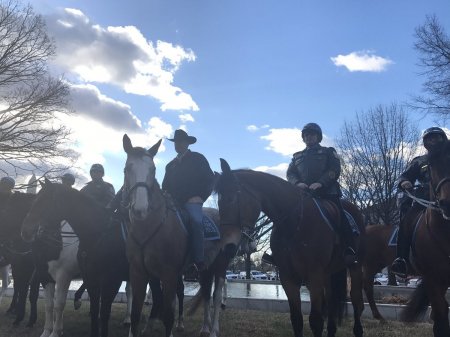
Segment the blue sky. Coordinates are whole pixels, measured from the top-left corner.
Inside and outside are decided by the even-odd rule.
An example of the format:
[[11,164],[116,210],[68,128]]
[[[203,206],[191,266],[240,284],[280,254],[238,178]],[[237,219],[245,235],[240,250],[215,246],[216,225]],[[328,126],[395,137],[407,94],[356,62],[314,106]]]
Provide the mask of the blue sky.
[[[122,134],[127,131],[135,145],[150,147],[159,139],[173,135],[174,130],[181,127],[199,139],[190,149],[204,153],[214,170],[220,171],[219,158],[225,157],[233,168],[244,167],[261,169],[283,176],[292,154],[303,148],[299,131],[307,122],[316,122],[321,125],[325,135],[324,145],[332,145],[345,120],[351,120],[356,112],[365,111],[379,104],[402,103],[412,95],[420,93],[423,78],[418,76],[417,53],[414,49],[414,29],[425,22],[426,14],[435,14],[450,35],[449,0],[349,1],[277,1],[231,0],[223,1],[157,0],[136,1],[76,0],[36,0],[31,3],[37,12],[46,17],[50,34],[55,38],[58,54],[52,63],[52,68],[66,77],[74,86],[72,105],[75,114],[62,120],[72,126],[74,146],[81,154],[75,171],[81,184],[87,181],[89,166],[95,162],[103,163],[106,169],[106,179],[119,188],[122,182],[125,157],[122,148]],[[165,141],[157,159],[157,178],[162,181],[165,164],[176,155],[171,142]],[[431,126],[432,120],[411,112],[420,129]]]

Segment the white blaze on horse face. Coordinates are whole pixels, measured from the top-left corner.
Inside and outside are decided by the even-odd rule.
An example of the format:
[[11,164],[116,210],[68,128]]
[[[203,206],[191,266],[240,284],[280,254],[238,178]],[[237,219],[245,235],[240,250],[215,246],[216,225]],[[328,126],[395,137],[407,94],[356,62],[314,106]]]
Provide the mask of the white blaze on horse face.
[[[132,186],[138,183],[145,183],[150,189],[154,181],[154,176],[151,174],[155,172],[155,166],[152,157],[145,155],[146,156],[135,157],[134,159],[128,160],[128,164],[132,169],[126,174],[130,174],[130,186],[127,187],[132,189]],[[147,216],[149,205],[149,200],[148,196],[149,191],[143,186],[138,186],[135,190],[131,195],[131,205],[132,211],[135,215],[139,214],[140,218],[144,218]]]

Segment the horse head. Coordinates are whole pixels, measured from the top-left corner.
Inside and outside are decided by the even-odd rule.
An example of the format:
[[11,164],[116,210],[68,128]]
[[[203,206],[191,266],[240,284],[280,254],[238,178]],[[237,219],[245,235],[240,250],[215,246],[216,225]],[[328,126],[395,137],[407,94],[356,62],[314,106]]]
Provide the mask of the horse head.
[[215,185],[215,192],[217,193],[221,227],[224,230],[228,231],[228,240],[224,244],[224,249],[227,255],[235,254],[240,245],[243,251],[251,250],[251,237],[257,220],[261,212],[261,205],[257,197],[250,187],[245,186],[240,183],[234,171],[231,170],[229,165],[224,159],[220,159],[221,163],[222,174],[218,178]]
[[58,192],[61,189],[67,189],[67,187],[60,184],[52,183],[46,178],[44,182],[40,182],[42,188],[37,195],[31,206],[31,207],[22,224],[21,233],[22,239],[27,242],[34,241],[38,232],[39,228],[50,230],[59,228],[61,221],[64,219],[58,210],[62,210],[61,209],[57,201],[61,199]]
[[446,220],[450,220],[450,141],[446,141],[440,148],[435,151],[429,153],[429,162],[431,182],[432,191],[436,200],[436,202],[443,216]]
[[124,195],[123,199],[127,202],[131,219],[142,221],[146,219],[149,214],[150,206],[150,200],[153,188],[158,185],[155,176],[156,168],[154,162],[154,157],[158,151],[162,140],[160,140],[148,150],[140,147],[133,147],[130,138],[125,134],[123,137],[123,147],[127,155],[127,158],[124,171],[124,186],[123,191]]

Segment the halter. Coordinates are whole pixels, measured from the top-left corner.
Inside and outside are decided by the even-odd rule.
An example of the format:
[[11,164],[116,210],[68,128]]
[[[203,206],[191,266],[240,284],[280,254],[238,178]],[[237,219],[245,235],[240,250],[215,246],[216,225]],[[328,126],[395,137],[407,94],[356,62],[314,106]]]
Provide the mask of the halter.
[[[130,209],[130,205],[131,201],[130,202],[131,196],[130,198],[131,193],[137,189],[139,187],[143,187],[146,189],[148,197],[150,198],[152,194],[152,188],[154,184],[151,186],[145,182],[137,182],[130,188],[129,189],[125,188],[124,190],[124,194],[122,199],[123,207],[126,209]],[[154,179],[153,177],[153,183],[156,181],[155,177]],[[150,202],[148,208],[151,209]]]

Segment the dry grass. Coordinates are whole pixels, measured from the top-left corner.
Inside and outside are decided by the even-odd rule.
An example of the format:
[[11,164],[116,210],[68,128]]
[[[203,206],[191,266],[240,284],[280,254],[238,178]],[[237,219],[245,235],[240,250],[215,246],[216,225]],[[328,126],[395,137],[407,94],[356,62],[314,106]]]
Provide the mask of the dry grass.
[[[226,309],[221,316],[221,337],[255,336],[260,337],[270,337],[293,336],[288,314]],[[390,322],[386,324],[381,324],[373,320],[363,320],[365,337],[397,337],[401,336],[414,337],[432,337],[432,328],[430,324],[406,324],[395,322]],[[42,301],[39,302],[39,317],[35,328],[29,329],[22,326],[15,328],[11,327],[12,319],[4,314],[11,299],[5,298],[0,309],[0,337],[39,337],[42,332],[44,314]],[[88,314],[89,305],[86,301],[79,311],[74,311],[71,300],[67,304],[64,321],[64,335],[72,337],[84,337],[89,336],[89,328],[90,324]],[[125,308],[125,304],[114,304],[110,326],[110,337],[123,337],[128,336],[128,329],[121,326]],[[198,336],[202,317],[200,312],[194,316],[185,318],[186,328],[184,332],[175,332],[174,337]],[[349,318],[338,331],[338,337],[347,337],[352,336],[352,322]],[[152,336],[164,336],[162,324],[158,324]],[[312,335],[305,315],[305,337],[311,337]]]

